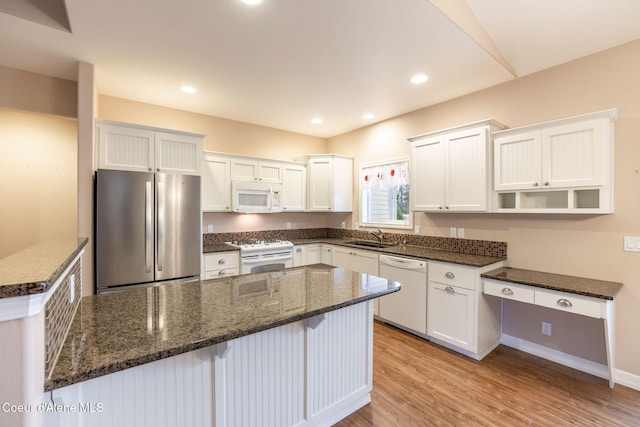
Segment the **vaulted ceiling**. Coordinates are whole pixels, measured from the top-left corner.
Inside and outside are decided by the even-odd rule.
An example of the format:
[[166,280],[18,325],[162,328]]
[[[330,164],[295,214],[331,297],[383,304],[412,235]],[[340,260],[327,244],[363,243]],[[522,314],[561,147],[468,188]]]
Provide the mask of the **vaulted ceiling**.
[[[634,0],[264,0],[254,7],[238,0],[0,0],[0,65],[75,80],[78,61],[95,64],[98,93],[323,137],[328,137],[488,87],[640,38],[640,1]],[[417,73],[427,74],[428,81],[414,85],[408,80]],[[179,88],[184,85],[196,87],[196,94],[183,94]],[[365,112],[376,116],[372,119],[363,119]],[[312,118],[322,118],[322,123],[312,124]]]

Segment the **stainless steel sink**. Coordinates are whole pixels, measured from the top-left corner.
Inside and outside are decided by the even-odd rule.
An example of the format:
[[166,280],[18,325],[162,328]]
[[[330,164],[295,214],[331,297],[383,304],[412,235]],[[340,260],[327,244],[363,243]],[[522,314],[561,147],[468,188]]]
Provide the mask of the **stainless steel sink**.
[[354,240],[352,241],[346,241],[345,243],[347,244],[366,247],[379,248],[383,248],[395,246],[397,245],[397,243],[385,242],[380,242],[365,240]]

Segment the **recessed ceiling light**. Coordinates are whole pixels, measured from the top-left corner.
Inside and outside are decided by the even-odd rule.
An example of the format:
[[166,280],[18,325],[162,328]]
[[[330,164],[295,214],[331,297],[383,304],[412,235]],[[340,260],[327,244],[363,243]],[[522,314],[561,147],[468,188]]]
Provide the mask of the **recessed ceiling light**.
[[246,4],[249,5],[256,5],[262,3],[262,0],[241,0],[241,2]]
[[423,74],[417,74],[412,77],[411,78],[411,82],[415,84],[420,84],[426,82],[428,79],[427,75]]
[[179,89],[184,93],[188,94],[192,94],[196,93],[196,89],[194,87],[188,86],[183,86]]
[[323,119],[321,118],[313,118],[311,121],[311,123],[316,124],[321,124],[323,123]]
[[367,120],[371,120],[375,118],[375,115],[370,113],[367,113],[363,115],[363,119]]

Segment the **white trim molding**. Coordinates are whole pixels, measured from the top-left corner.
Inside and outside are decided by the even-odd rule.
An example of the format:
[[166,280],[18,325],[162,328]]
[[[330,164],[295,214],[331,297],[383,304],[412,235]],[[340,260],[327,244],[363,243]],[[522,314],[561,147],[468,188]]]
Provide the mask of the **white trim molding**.
[[4,298],[0,298],[0,321],[6,321],[19,319],[29,317],[40,313],[44,308],[49,299],[68,274],[71,269],[84,253],[84,249],[82,249],[62,273],[50,288],[46,292],[35,294]]

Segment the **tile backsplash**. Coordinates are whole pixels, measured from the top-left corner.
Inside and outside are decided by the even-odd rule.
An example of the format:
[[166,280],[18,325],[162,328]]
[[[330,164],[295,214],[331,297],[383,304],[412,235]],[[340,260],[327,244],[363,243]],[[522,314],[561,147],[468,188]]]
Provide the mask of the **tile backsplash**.
[[[45,305],[45,378],[48,378],[66,338],[66,334],[80,301],[82,285],[81,276],[81,259],[78,259],[61,282]],[[70,293],[71,293],[70,282],[72,275],[74,278],[74,301],[70,302],[71,298]]]
[[[507,242],[502,242],[466,239],[408,234],[385,232],[384,237],[385,241],[409,244],[460,253],[488,256],[507,257]],[[311,229],[294,229],[230,233],[203,234],[203,241],[204,245],[218,244],[234,240],[251,239],[251,238],[292,240],[322,238],[347,238],[373,240],[366,230],[352,230],[328,228],[313,228]]]

